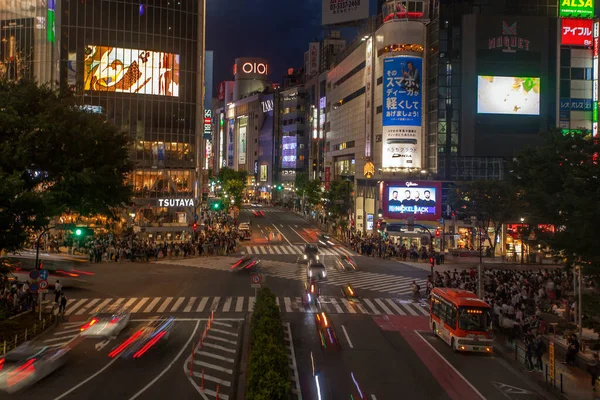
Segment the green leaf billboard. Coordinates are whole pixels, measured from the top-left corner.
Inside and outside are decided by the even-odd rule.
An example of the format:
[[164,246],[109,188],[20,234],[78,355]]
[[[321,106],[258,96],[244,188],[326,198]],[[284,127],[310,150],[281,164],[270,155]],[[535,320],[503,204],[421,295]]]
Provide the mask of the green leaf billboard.
[[594,16],[594,0],[560,0],[560,17],[570,17],[593,18]]

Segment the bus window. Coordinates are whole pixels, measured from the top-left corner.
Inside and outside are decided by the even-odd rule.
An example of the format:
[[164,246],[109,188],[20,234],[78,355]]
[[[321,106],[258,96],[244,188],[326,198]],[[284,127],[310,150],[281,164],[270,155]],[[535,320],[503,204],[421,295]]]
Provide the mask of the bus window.
[[448,325],[449,325],[454,329],[456,329],[457,320],[458,310],[456,306],[453,306],[451,311],[451,315],[448,320]]
[[487,331],[489,328],[488,318],[488,314],[487,310],[480,309],[476,308],[467,308],[461,307],[459,313],[459,329],[470,331]]

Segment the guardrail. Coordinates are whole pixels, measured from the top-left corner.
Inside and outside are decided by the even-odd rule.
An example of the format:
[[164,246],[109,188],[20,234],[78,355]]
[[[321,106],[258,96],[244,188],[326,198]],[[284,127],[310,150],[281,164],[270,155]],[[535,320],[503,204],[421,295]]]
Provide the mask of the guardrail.
[[2,356],[9,352],[31,339],[40,334],[53,323],[55,319],[55,315],[51,315],[44,318],[40,321],[36,321],[30,328],[27,328],[19,334],[15,334],[14,339],[5,340],[0,343],[0,351],[2,351]]

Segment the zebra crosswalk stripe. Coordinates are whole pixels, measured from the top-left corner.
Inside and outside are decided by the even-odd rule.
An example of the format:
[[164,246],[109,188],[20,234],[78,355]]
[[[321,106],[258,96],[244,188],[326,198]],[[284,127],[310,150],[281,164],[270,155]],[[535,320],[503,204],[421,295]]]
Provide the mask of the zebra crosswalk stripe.
[[206,297],[204,297],[200,302],[196,310],[196,312],[200,312],[204,311],[204,307],[205,308],[208,301],[208,298]]
[[394,309],[398,315],[406,315],[406,312],[403,310],[390,299],[386,299],[386,301],[392,309]]
[[166,309],[173,299],[173,297],[167,297],[165,301],[162,304],[157,311],[160,313],[163,313]]
[[197,298],[198,297],[190,297],[190,298],[185,308],[184,307],[184,312],[190,312],[192,308],[192,307],[195,302]]
[[171,312],[176,312],[181,305],[185,300],[185,297],[179,297],[171,309]]
[[87,301],[88,300],[84,298],[75,303],[73,306],[69,307],[65,310],[65,315],[69,315]]
[[150,313],[161,299],[162,298],[154,298],[151,302],[146,308],[144,311],[144,313]]
[[145,297],[141,299],[131,311],[133,313],[137,313],[150,298],[146,297]]

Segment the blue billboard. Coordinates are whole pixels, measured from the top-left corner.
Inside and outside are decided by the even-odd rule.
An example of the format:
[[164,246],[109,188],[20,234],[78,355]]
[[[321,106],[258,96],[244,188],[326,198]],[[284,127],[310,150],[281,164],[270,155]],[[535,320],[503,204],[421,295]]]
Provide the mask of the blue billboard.
[[383,117],[383,126],[422,126],[422,59],[417,57],[410,57],[400,56],[398,57],[391,57],[384,59]]

